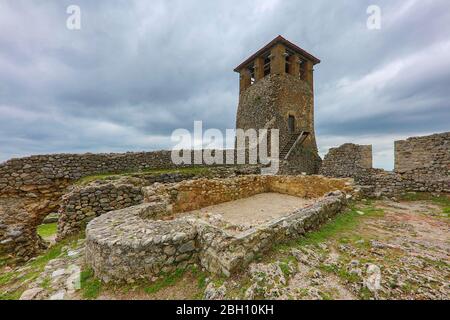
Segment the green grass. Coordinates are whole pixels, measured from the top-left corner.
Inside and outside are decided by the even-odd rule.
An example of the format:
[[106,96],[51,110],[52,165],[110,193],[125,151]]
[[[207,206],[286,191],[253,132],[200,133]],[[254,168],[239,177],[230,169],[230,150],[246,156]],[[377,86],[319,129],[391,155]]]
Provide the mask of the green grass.
[[174,272],[169,274],[163,274],[161,279],[157,280],[156,282],[145,288],[144,287],[144,291],[148,294],[152,294],[157,292],[164,288],[174,285],[179,280],[182,278],[186,271],[186,269],[178,269]]
[[[372,207],[362,208],[358,208],[354,207],[344,213],[337,215],[333,220],[326,224],[322,226],[319,230],[308,233],[305,237],[301,238],[298,242],[299,245],[306,245],[317,244],[329,239],[334,238],[340,238],[350,231],[354,230],[357,226],[361,220],[370,217],[378,217],[383,216],[384,212],[380,209],[376,209]],[[365,214],[361,215],[357,211],[363,212]]]
[[191,267],[191,272],[193,275],[193,276],[197,278],[197,285],[199,289],[204,289],[206,286],[207,273],[200,270],[199,269],[198,267],[194,266]]
[[424,192],[411,192],[405,194],[401,196],[401,200],[408,201],[430,201],[439,206],[442,208],[442,211],[445,216],[449,217],[450,211],[450,197],[446,195],[436,196],[430,193]]
[[414,193],[410,192],[405,194],[401,196],[401,200],[410,201],[431,201],[436,204],[445,207],[450,208],[450,197],[446,196],[447,195],[436,196],[430,193],[424,192],[420,192]]
[[207,174],[214,166],[208,167],[202,167],[198,166],[198,167],[192,166],[194,167],[190,167],[171,169],[150,169],[139,171],[127,171],[119,173],[107,173],[88,176],[84,177],[80,179],[75,182],[76,185],[85,185],[91,182],[99,180],[114,179],[119,179],[120,177],[146,175],[157,175],[162,174],[173,173],[177,172],[187,174]]
[[42,281],[41,286],[42,288],[46,289],[50,288],[51,281],[51,277],[49,276],[48,276]]
[[47,238],[52,236],[56,234],[57,232],[57,223],[55,222],[56,223],[43,224],[38,226],[37,231],[38,234],[43,238]]
[[59,243],[49,248],[43,255],[39,256],[34,260],[30,263],[31,268],[34,269],[43,269],[47,263],[51,260],[55,259],[60,256],[62,252],[62,248],[65,244],[62,242]]
[[0,275],[0,286],[2,286],[9,283],[12,279],[14,279],[16,275],[15,274],[14,272],[7,272]]
[[90,300],[93,300],[97,298],[101,292],[102,286],[101,280],[97,278],[95,278],[94,272],[91,268],[84,270],[81,273],[80,277],[81,285],[81,289],[83,298]]
[[[41,255],[23,265],[24,268],[28,268],[22,272],[13,271],[0,274],[0,300],[11,299],[18,299],[26,287],[24,285],[20,286],[12,292],[5,293],[1,291],[17,283],[25,283],[25,280],[34,281],[43,271],[49,261],[57,258],[61,255],[63,246],[72,245],[85,235],[81,234],[77,236],[71,237],[52,246]],[[44,285],[46,284],[44,280]]]
[[0,300],[19,300],[20,296],[22,295],[23,291],[19,290],[17,290],[11,293],[0,293]]

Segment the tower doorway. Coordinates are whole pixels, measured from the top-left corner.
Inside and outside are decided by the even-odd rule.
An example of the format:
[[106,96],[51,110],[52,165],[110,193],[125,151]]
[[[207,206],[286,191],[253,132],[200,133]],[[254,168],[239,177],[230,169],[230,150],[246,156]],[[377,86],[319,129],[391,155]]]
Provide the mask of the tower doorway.
[[295,117],[291,115],[289,115],[288,118],[288,127],[289,133],[295,133]]

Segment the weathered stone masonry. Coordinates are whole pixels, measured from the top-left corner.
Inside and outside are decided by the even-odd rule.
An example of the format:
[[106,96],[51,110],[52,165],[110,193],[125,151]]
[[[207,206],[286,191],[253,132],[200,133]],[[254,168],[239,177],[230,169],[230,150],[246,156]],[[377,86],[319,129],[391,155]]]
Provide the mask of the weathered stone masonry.
[[238,167],[215,167],[203,172],[193,173],[184,173],[180,172],[156,174],[137,174],[117,179],[113,176],[109,179],[92,182],[85,186],[74,186],[63,196],[59,210],[58,231],[58,240],[80,232],[90,220],[107,212],[133,206],[142,203],[144,198],[142,189],[155,183],[174,183],[203,177],[216,178],[221,178],[250,173],[254,174],[259,172],[258,166],[240,166]]
[[413,137],[406,140],[398,141],[395,142],[395,171],[399,173],[410,172],[425,174],[435,174],[438,176],[450,175],[450,132],[421,137]]
[[405,141],[395,141],[395,170],[391,172],[378,169],[373,169],[369,162],[368,158],[372,156],[368,146],[359,146],[351,144],[346,144],[338,148],[334,148],[325,156],[320,173],[327,176],[340,177],[353,177],[357,183],[364,187],[366,193],[371,196],[378,196],[382,195],[391,196],[401,194],[409,191],[420,192],[450,192],[450,132],[427,136],[410,138]]
[[[86,261],[103,281],[124,282],[133,282],[140,279],[150,278],[162,272],[169,272],[192,263],[198,263],[211,273],[228,275],[249,263],[257,254],[269,249],[275,243],[299,237],[309,230],[314,229],[331,217],[341,211],[354,189],[350,179],[333,179],[315,176],[250,176],[225,179],[200,179],[165,185],[154,185],[145,189],[145,204],[107,213],[91,221],[86,230]],[[238,234],[232,234],[203,220],[176,214],[189,210],[247,197],[262,192],[276,192],[298,196],[318,199],[315,204]],[[343,190],[347,195],[341,192],[329,192],[335,190]]]
[[337,148],[331,148],[326,156],[325,156],[320,169],[320,173],[327,176],[342,177],[351,177],[354,173],[364,169],[372,168],[372,145],[359,145],[347,143]]
[[279,36],[242,63],[234,70],[240,74],[240,89],[239,102],[236,119],[236,128],[244,130],[255,129],[279,129],[279,147],[282,173],[293,174],[304,172],[311,174],[317,174],[321,160],[318,154],[314,126],[314,110],[313,67],[321,61],[299,47],[280,36]]
[[[171,150],[150,152],[98,154],[61,154],[33,156],[10,160],[0,164],[0,254],[12,254],[19,260],[26,260],[30,258],[43,247],[43,243],[36,233],[36,227],[41,224],[46,215],[58,210],[62,196],[65,192],[67,187],[74,181],[83,177],[96,174],[125,172],[164,168],[176,168],[171,159]],[[193,160],[193,152],[189,150],[191,158]]]

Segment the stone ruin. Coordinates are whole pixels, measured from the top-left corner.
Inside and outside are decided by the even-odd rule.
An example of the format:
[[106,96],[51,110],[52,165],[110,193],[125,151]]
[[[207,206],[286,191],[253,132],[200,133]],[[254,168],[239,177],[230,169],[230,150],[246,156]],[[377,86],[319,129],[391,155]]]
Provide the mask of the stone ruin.
[[[173,173],[167,174],[141,174],[82,185],[73,185],[80,178],[92,175],[144,171],[150,169],[175,169],[186,166],[177,166],[172,163],[169,151],[111,154],[59,154],[34,156],[10,160],[0,164],[0,255],[8,255],[18,262],[27,261],[47,246],[35,231],[49,213],[59,211],[57,241],[86,229],[87,238],[86,261],[104,281],[131,281],[197,262],[212,273],[228,275],[251,261],[256,255],[269,249],[272,244],[299,237],[341,211],[349,197],[362,193],[365,197],[382,196],[395,196],[409,191],[450,193],[450,132],[395,142],[395,168],[392,172],[372,168],[372,147],[346,144],[338,148],[332,148],[322,161],[318,154],[314,130],[313,67],[321,61],[283,37],[278,37],[235,68],[240,75],[240,92],[236,123],[237,129],[266,128],[280,129],[280,176],[256,176],[262,166],[211,167],[210,175]],[[271,192],[305,200],[305,205],[269,219],[262,219],[253,225],[241,226],[219,219],[217,215],[205,216],[192,212],[224,203],[248,199],[257,195],[268,196]]]
[[332,148],[324,159],[320,170],[320,174],[333,177],[349,177],[354,178],[356,183],[362,186],[364,192],[369,196],[395,196],[407,192],[427,192],[450,193],[450,132],[421,137],[415,137],[395,142],[395,166],[393,172],[372,168],[372,147],[352,144],[345,144],[338,148]]
[[[224,179],[199,179],[172,184],[156,184],[144,189],[145,203],[105,214],[91,221],[86,228],[86,263],[94,269],[96,275],[106,282],[133,282],[140,279],[148,279],[163,272],[170,272],[193,263],[199,264],[209,272],[228,276],[251,262],[255,256],[271,248],[274,244],[297,238],[314,229],[341,211],[347,201],[355,192],[350,179],[337,179],[314,176],[271,176],[250,175]],[[192,210],[203,208],[216,204],[237,200],[270,192],[274,192],[314,200],[303,208],[297,208],[274,219],[267,219],[245,229],[229,224],[221,224],[211,213],[200,217],[188,213]],[[259,213],[258,208],[254,207],[255,215]]]
[[[90,189],[97,194],[91,195],[89,189],[80,191],[81,200],[78,204],[76,200],[77,187],[72,185],[81,178],[93,175],[144,171],[151,169],[174,169],[188,167],[184,165],[174,165],[171,160],[171,151],[155,151],[151,152],[96,154],[64,154],[40,155],[8,160],[0,165],[0,255],[9,255],[19,262],[28,260],[46,247],[45,243],[37,234],[36,230],[48,214],[60,211],[59,231],[58,240],[79,230],[85,219],[90,219],[105,212],[139,203],[139,191],[128,182],[123,186],[98,186]],[[222,176],[232,175],[249,169],[253,172],[251,166],[243,166],[238,167],[226,167],[222,170],[214,170],[213,175]],[[156,178],[147,176],[147,180],[140,182],[141,185],[150,184],[157,181],[176,181],[180,176],[160,174]],[[194,153],[191,149],[190,156],[194,159]],[[193,178],[185,175],[180,178]],[[69,224],[74,224],[72,229]],[[71,204],[75,205],[72,209]]]

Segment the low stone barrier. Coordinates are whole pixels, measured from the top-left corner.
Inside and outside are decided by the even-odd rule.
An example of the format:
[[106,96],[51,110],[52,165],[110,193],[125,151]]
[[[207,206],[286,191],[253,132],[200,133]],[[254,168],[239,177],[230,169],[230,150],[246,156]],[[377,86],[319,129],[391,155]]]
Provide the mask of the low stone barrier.
[[[91,221],[86,228],[86,263],[94,269],[96,275],[106,282],[131,282],[141,279],[148,279],[162,272],[169,272],[192,263],[198,263],[211,273],[229,275],[252,260],[255,255],[268,249],[275,243],[296,238],[313,229],[342,210],[350,193],[354,192],[350,179],[329,179],[318,176],[298,176],[292,177],[270,176],[244,176],[214,181],[203,179],[192,180],[170,185],[147,187],[144,192],[147,203],[107,213]],[[189,216],[172,216],[176,213],[249,196],[255,193],[268,192],[272,188],[288,194],[318,199],[314,205],[295,211],[285,216],[238,234],[231,234],[224,230],[205,221]],[[340,189],[346,192],[332,191]],[[256,186],[252,192],[251,185]]]
[[88,221],[100,215],[110,211],[125,208],[142,203],[143,197],[141,187],[129,183],[116,183],[106,182],[104,183],[95,183],[83,188],[77,187],[67,194],[62,197],[62,203],[59,212],[57,241],[59,241],[68,236],[79,233],[86,225]]
[[273,192],[308,198],[316,198],[322,196],[328,192],[335,190],[340,190],[349,191],[353,190],[352,179],[345,179],[327,178],[320,176],[278,176],[249,175],[228,179],[199,179],[181,182],[176,184],[156,185],[144,188],[144,197],[146,202],[160,202],[170,209],[162,214],[169,214],[194,210],[208,206],[249,197],[260,193]]
[[90,220],[107,212],[121,209],[142,203],[144,198],[142,188],[157,183],[168,184],[195,179],[205,176],[213,177],[217,178],[233,176],[237,174],[242,174],[253,173],[259,170],[259,167],[249,166],[240,168],[236,167],[220,167],[212,168],[206,171],[197,173],[187,173],[179,172],[156,174],[138,174],[125,177],[112,177],[106,180],[95,181],[83,186],[73,186],[70,191],[62,197],[61,205],[59,211],[58,230],[57,241],[61,240],[82,230]]

